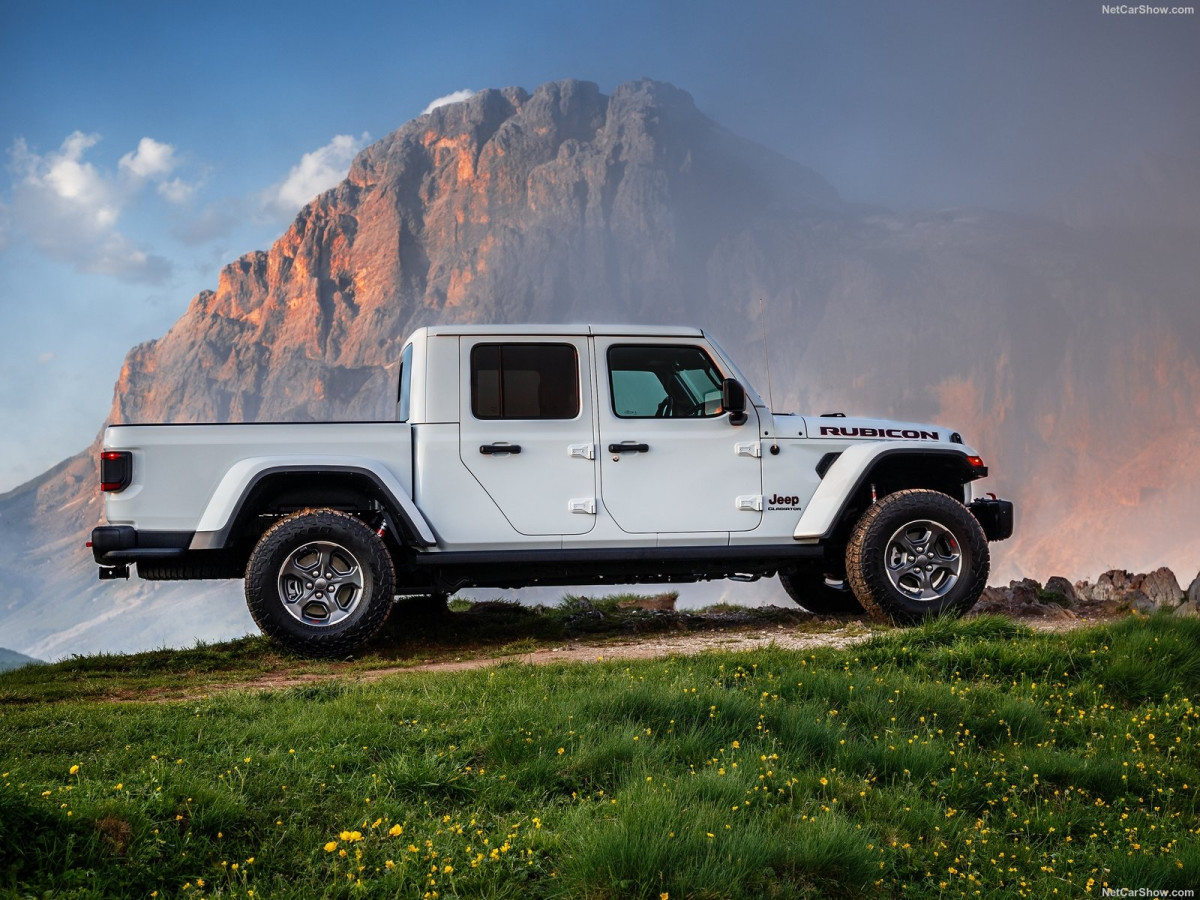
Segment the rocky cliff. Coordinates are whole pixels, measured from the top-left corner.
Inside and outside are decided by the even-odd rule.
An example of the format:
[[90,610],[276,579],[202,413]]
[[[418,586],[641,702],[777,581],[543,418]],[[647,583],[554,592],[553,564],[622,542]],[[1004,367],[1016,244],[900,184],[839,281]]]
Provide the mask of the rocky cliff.
[[[766,300],[776,407],[809,412],[844,410],[946,422],[963,431],[993,467],[995,489],[1019,501],[1018,538],[995,548],[998,576],[1061,570],[1074,576],[1115,566],[1193,568],[1200,557],[1200,532],[1190,524],[1200,503],[1200,386],[1197,231],[1191,220],[1170,220],[1158,230],[1112,218],[1073,194],[1068,217],[1026,218],[964,210],[902,215],[846,204],[818,174],[713,124],[678,88],[646,81],[623,84],[608,97],[590,83],[563,80],[535,90],[491,90],[417,118],[359,154],[344,182],[307,205],[270,251],[247,254],[222,271],[215,291],[202,292],[166,336],[132,349],[118,378],[110,420],[133,422],[386,418],[391,409],[393,363],[413,326],[450,321],[565,321],[694,322],[714,330],[759,385],[765,385],[759,299]],[[11,585],[0,611],[2,643],[46,658],[73,650],[137,646],[215,636],[248,624],[231,585],[97,585],[82,540],[99,516],[92,449],[0,498],[0,565]]]

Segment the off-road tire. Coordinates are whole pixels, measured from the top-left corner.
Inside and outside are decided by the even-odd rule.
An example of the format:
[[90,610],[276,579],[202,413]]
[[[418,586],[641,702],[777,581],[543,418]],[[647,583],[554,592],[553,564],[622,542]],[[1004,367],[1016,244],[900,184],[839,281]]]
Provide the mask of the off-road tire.
[[[393,561],[382,539],[362,521],[348,514],[330,509],[305,509],[280,520],[263,535],[250,556],[245,575],[245,590],[249,611],[262,632],[297,653],[317,657],[343,657],[358,649],[380,630],[393,606],[395,579]],[[357,568],[361,591],[347,613],[335,610],[342,618],[331,624],[308,624],[288,608],[289,604],[282,591],[283,567],[309,545],[337,548],[352,559]]]
[[[853,528],[846,552],[847,579],[860,604],[873,618],[901,625],[915,624],[927,618],[940,615],[961,616],[971,609],[985,589],[990,566],[987,540],[979,523],[967,508],[948,495],[928,489],[909,489],[887,495],[870,506]],[[925,582],[925,592],[936,595],[921,600],[914,595],[922,587],[906,572],[917,569],[914,556],[904,549],[904,529],[910,526],[916,534],[926,531],[940,535],[944,551],[928,557],[932,577],[945,576],[941,584]],[[957,573],[951,582],[951,573],[957,565]],[[909,582],[908,589],[896,582]]]
[[781,585],[793,601],[806,611],[818,615],[861,615],[864,611],[851,589],[848,582],[843,580],[838,587],[829,583],[825,575],[818,571],[802,571],[780,572],[778,577]]

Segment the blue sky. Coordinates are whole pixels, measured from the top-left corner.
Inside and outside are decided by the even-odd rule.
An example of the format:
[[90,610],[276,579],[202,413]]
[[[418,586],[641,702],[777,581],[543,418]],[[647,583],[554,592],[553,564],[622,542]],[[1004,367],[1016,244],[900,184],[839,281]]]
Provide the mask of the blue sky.
[[103,421],[122,359],[133,344],[163,334],[200,289],[215,287],[220,266],[251,250],[269,247],[305,201],[344,175],[354,151],[420,113],[432,100],[462,89],[536,85],[568,76],[597,81],[606,92],[622,81],[649,76],[684,87],[718,123],[817,169],[849,199],[911,210],[973,205],[1030,212],[1083,176],[1134,164],[1143,153],[1200,155],[1200,16],[1107,15],[1091,0],[855,0],[812,2],[413,3],[0,1],[0,321],[8,340],[0,361],[0,409],[8,426],[0,439],[0,492],[16,485],[90,443]]

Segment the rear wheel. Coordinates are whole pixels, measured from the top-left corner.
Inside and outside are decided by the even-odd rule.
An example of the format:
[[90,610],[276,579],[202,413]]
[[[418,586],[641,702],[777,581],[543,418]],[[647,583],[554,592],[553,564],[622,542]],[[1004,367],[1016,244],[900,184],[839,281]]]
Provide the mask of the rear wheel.
[[302,510],[276,523],[263,536],[250,557],[244,580],[249,612],[263,632],[294,651],[313,656],[341,656],[356,650],[377,632],[391,611],[395,580],[392,560],[381,538],[361,520],[330,508]]
[[847,546],[847,579],[861,605],[875,618],[909,625],[938,614],[962,615],[975,604],[985,587],[989,569],[989,554],[986,538],[977,520],[961,503],[938,491],[915,489],[888,494],[870,507],[855,526]]
[[781,585],[795,603],[808,612],[820,615],[862,615],[863,609],[844,578],[840,579],[813,571],[793,571],[789,573],[780,572],[779,579]]

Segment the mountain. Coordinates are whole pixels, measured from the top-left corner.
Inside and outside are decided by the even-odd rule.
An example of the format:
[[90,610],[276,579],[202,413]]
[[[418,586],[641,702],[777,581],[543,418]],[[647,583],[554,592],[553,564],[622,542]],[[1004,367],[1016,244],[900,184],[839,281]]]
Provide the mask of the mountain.
[[[490,90],[419,117],[360,153],[343,183],[312,201],[269,251],[249,253],[222,270],[216,290],[201,292],[165,336],[132,349],[119,375],[109,420],[132,422],[387,418],[391,411],[396,357],[411,328],[436,322],[603,321],[699,323],[712,330],[761,389],[766,385],[760,299],[765,301],[776,409],[818,413],[839,410],[942,422],[961,430],[992,467],[994,489],[1019,503],[1016,539],[995,547],[996,577],[1094,574],[1105,569],[1172,567],[1188,576],[1200,558],[1200,533],[1190,524],[1200,503],[1200,391],[1197,232],[1189,218],[1165,215],[1159,228],[1145,225],[1159,188],[1129,221],[1108,214],[1136,190],[1134,182],[1094,205],[1073,194],[1039,218],[968,209],[904,214],[846,203],[819,174],[712,123],[679,88],[646,80],[622,85],[607,97],[592,83],[566,80],[537,88]],[[0,623],[6,642],[46,657],[79,650],[123,649],[215,637],[251,627],[234,584],[98,584],[82,541],[100,515],[93,447],[0,498],[0,568],[11,580]]]
[[27,665],[40,663],[42,661],[11,650],[0,648],[0,671],[7,671],[13,669],[20,668]]

